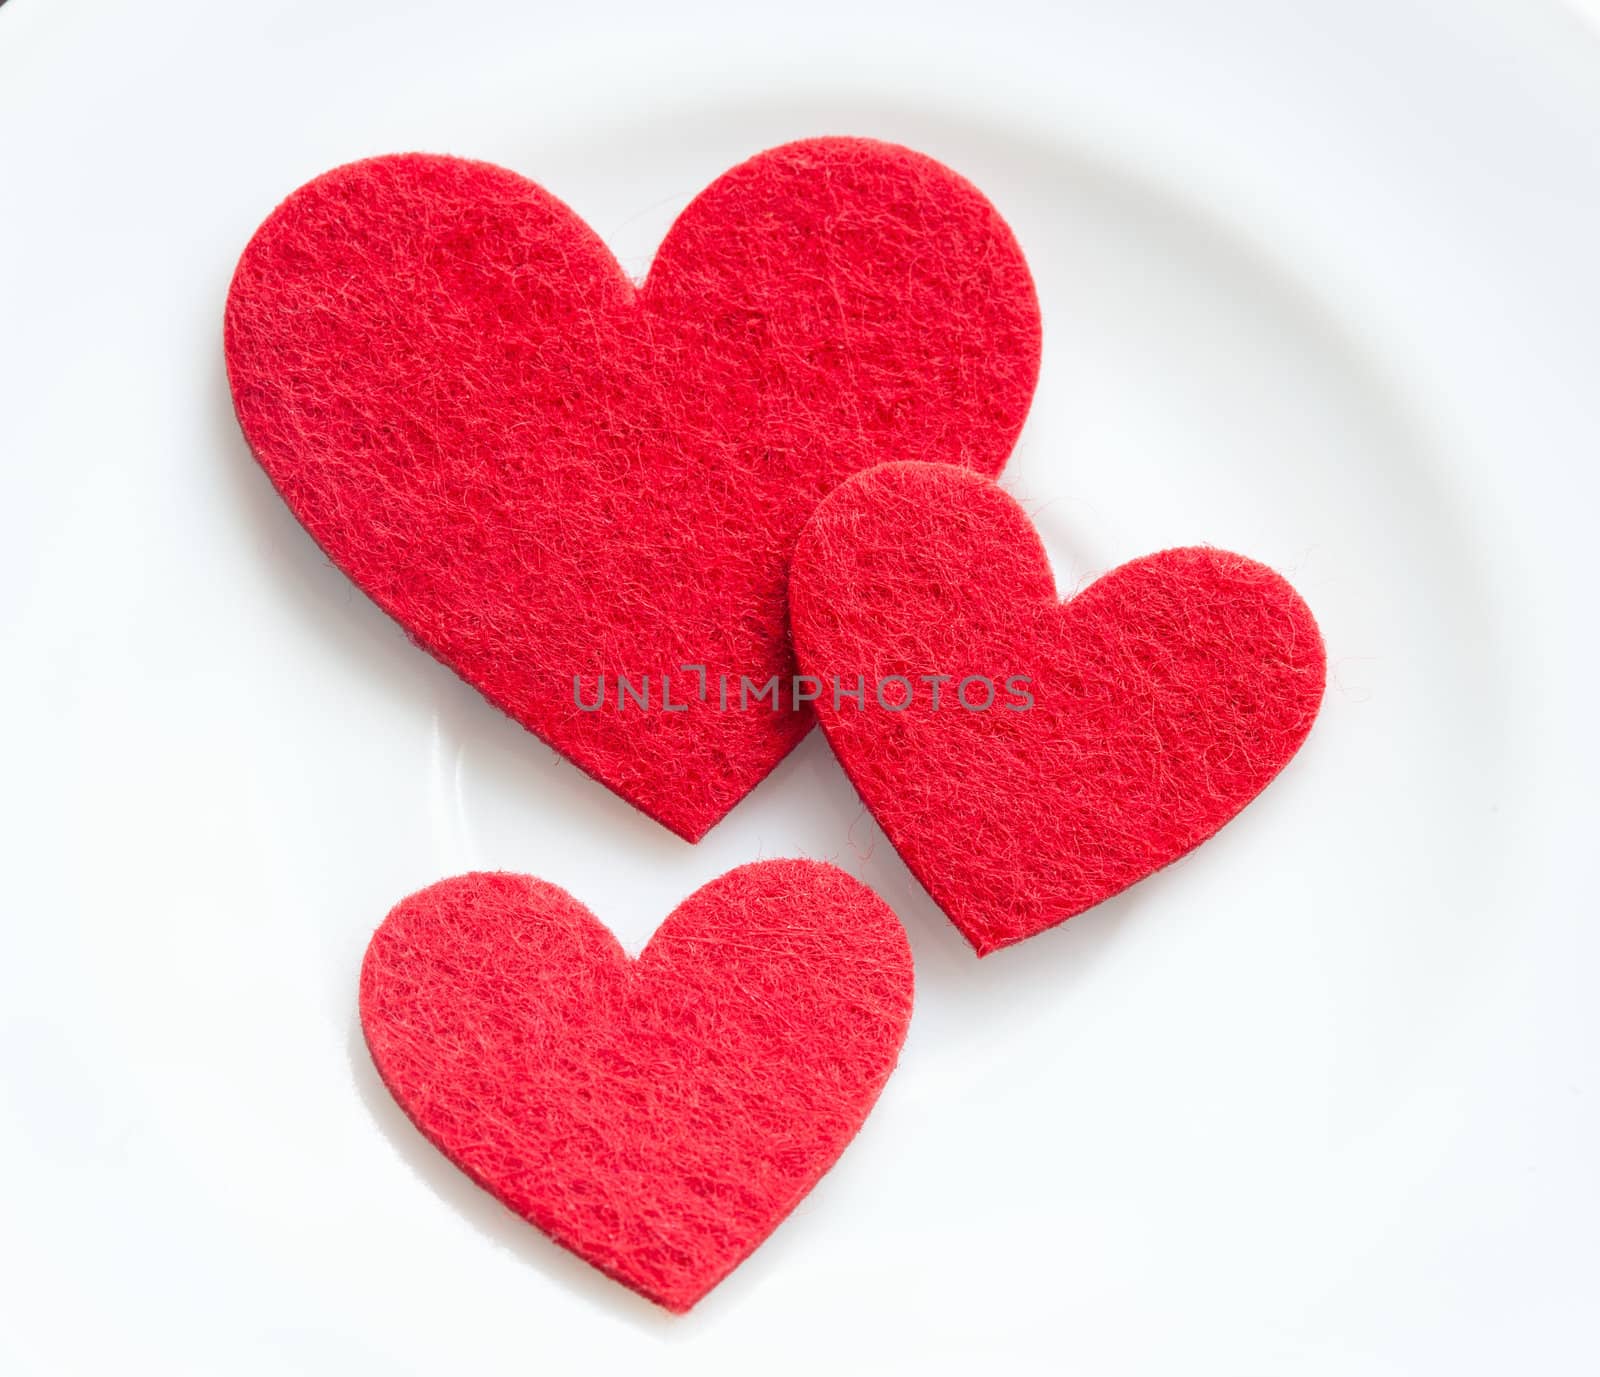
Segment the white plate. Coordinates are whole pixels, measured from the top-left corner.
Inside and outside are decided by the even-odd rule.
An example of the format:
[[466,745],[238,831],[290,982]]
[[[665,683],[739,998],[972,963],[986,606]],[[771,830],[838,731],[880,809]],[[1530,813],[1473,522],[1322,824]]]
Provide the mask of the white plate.
[[[1600,1125],[1596,1088],[1592,538],[1600,434],[1600,46],[1576,18],[1544,3],[1090,3],[876,10],[859,4],[579,7],[545,16],[522,4],[57,5],[21,0],[0,10],[0,354],[8,886],[0,949],[0,1368],[14,1373],[1033,1372],[1592,1372]],[[1272,563],[1292,577],[1326,630],[1333,676],[1324,713],[1301,757],[1236,823],[1189,859],[1065,927],[979,963],[909,878],[815,737],[698,847],[686,846],[556,758],[407,643],[310,545],[252,463],[230,414],[218,330],[232,262],[263,214],[303,179],[357,155],[421,147],[502,161],[566,198],[640,274],[676,210],[721,170],[765,145],[826,131],[903,140],[970,175],[1009,216],[1038,276],[1048,340],[1039,397],[1005,482],[1037,514],[1065,589],[1125,559],[1175,543],[1212,542]],[[406,892],[474,866],[527,870],[572,889],[636,950],[679,897],[737,862],[796,853],[835,860],[879,890],[906,921],[918,964],[918,1005],[902,1065],[857,1143],[776,1236],[687,1319],[672,1320],[571,1259],[466,1182],[412,1131],[377,1083],[355,1028],[355,973],[370,930]]]

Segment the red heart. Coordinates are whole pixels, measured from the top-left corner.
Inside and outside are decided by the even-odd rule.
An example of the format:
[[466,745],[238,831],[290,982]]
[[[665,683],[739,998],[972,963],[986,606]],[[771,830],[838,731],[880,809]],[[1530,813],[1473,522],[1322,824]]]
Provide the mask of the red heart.
[[[1325,653],[1312,613],[1280,575],[1240,556],[1203,548],[1171,550],[1125,564],[1060,604],[1043,547],[1021,507],[991,481],[945,466],[895,463],[849,480],[822,503],[804,531],[792,563],[791,608],[796,649],[803,672],[823,682],[816,708],[828,740],[863,799],[906,864],[981,955],[1031,936],[1118,892],[1197,846],[1241,810],[1285,766],[1313,725],[1324,689]],[[866,689],[861,707],[839,690]]]
[[366,1040],[383,1081],[423,1134],[475,1181],[561,1244],[626,1285],[675,1312],[688,1309],[759,1245],[830,1167],[862,1124],[896,1062],[913,1005],[912,959],[901,924],[879,897],[835,867],[810,861],[772,861],[736,868],[693,894],[668,917],[635,962],[586,908],[557,887],[518,874],[473,874],[441,882],[405,900],[386,918],[369,945],[361,974],[360,1013]]
[[[1025,418],[1037,374],[1040,326],[1032,282],[1011,232],[982,194],[947,168],[908,150],[863,139],[818,139],[769,150],[720,177],[680,215],[639,288],[585,223],[533,182],[493,165],[421,154],[380,158],[336,169],[299,189],[267,219],[244,252],[229,294],[224,338],[236,410],[252,450],[292,510],[324,551],[419,643],[514,718],[635,805],[692,842],[775,767],[812,724],[806,708],[759,706],[752,691],[793,674],[784,609],[787,561],[808,512],[842,477],[890,458],[910,456],[999,471]],[[738,710],[742,677],[752,681],[751,711]],[[597,699],[602,674],[610,691],[602,710],[582,710]]]

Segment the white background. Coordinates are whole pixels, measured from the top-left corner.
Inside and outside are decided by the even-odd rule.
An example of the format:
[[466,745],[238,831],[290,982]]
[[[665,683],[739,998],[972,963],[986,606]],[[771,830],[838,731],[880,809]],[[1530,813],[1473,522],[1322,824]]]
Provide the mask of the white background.
[[[11,2],[0,9],[0,609],[5,899],[0,927],[0,1369],[8,1373],[1475,1373],[1596,1371],[1600,1130],[1597,1084],[1593,532],[1600,442],[1600,38],[1546,0],[1094,0],[1035,5],[395,3]],[[907,141],[972,177],[1008,215],[1038,276],[1047,338],[1041,390],[1005,483],[1036,513],[1065,592],[1122,560],[1175,543],[1212,542],[1275,564],[1297,582],[1329,640],[1331,691],[1307,748],[1256,804],[1196,855],[1069,925],[979,963],[907,876],[816,737],[693,849],[605,793],[419,653],[318,554],[256,470],[234,424],[220,356],[220,314],[234,259],[263,215],[302,180],[355,156],[423,148],[504,162],[568,200],[640,275],[676,210],[724,168],[775,141],[828,132]],[[467,1183],[411,1130],[373,1076],[355,1025],[355,972],[370,931],[405,893],[469,867],[527,870],[571,889],[636,949],[679,898],[735,863],[796,853],[834,860],[879,890],[909,927],[919,999],[902,1065],[856,1144],[781,1230],[688,1318],[672,1319],[577,1263]]]

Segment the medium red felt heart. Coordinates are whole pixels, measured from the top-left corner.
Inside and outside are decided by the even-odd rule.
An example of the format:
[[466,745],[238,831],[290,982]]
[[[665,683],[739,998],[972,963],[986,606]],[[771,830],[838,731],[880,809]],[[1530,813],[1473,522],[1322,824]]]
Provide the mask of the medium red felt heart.
[[1325,677],[1324,648],[1312,614],[1283,577],[1246,558],[1207,548],[1175,549],[1129,562],[1060,604],[1044,549],[1023,510],[993,482],[949,467],[895,463],[848,480],[820,505],[801,537],[792,567],[791,612],[801,670],[823,682],[816,708],[828,740],[858,791],[909,868],[982,956],[1063,921],[1170,863],[1216,832],[1266,786],[1302,744],[1320,707]]
[[888,459],[914,457],[999,472],[1032,400],[1040,345],[1037,299],[1019,247],[996,211],[974,187],[940,164],[903,148],[861,139],[818,139],[765,152],[715,180],[673,224],[643,285],[636,288],[591,229],[538,185],[496,166],[447,157],[405,154],[347,165],[304,185],[268,218],[245,250],[228,296],[224,337],[235,406],[249,445],[290,508],[326,553],[418,642],[511,716],[632,803],[692,842],[776,766],[814,721],[804,705],[737,711],[742,677],[758,688],[793,675],[785,606],[787,559],[815,502],[845,476]]
[[369,944],[360,980],[361,1025],[380,1076],[417,1127],[471,1178],[553,1239],[624,1284],[673,1311],[686,1311],[756,1248],[830,1167],[862,1124],[896,1062],[913,1005],[912,957],[900,921],[875,894],[837,868],[810,861],[771,861],[739,867],[697,891],[668,917],[635,961],[589,911],[563,890],[526,876],[474,873],[432,885],[394,908]]

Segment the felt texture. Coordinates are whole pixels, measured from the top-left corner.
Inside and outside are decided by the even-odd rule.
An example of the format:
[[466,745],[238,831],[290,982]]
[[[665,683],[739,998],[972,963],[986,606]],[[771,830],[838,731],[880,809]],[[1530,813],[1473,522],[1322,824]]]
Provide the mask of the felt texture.
[[480,1185],[566,1248],[670,1311],[686,1311],[764,1240],[837,1158],[863,1122],[896,1062],[913,1005],[912,961],[904,931],[892,911],[871,891],[832,865],[792,859],[745,865],[706,885],[673,911],[635,961],[585,907],[559,888],[526,876],[478,872],[438,883],[398,904],[371,938],[360,979],[360,1016],[368,1046],[383,1081],[423,1134]]
[[510,170],[459,158],[414,154],[360,161],[315,178],[276,209],[246,247],[231,286],[225,316],[225,353],[237,416],[254,454],[311,537],[418,643],[581,768],[688,840],[697,840],[795,746],[815,719],[786,692],[778,710],[726,710],[718,687],[793,675],[784,604],[788,558],[815,501],[853,471],[907,456],[999,472],[1027,413],[1037,374],[1041,331],[1033,284],[1013,235],[986,198],[950,169],[905,148],[862,139],[826,137],[768,150],[716,179],[674,222],[643,285],[636,288],[589,226],[547,192]]
[[[1309,609],[1282,576],[1244,557],[1204,547],[1169,550],[1123,564],[1061,604],[1042,545],[1022,508],[994,483],[947,466],[892,464],[850,479],[820,504],[801,537],[792,566],[791,612],[800,667],[827,685],[816,705],[827,738],[857,790],[908,867],[982,956],[1069,918],[1185,854],[1229,821],[1279,772],[1303,742],[1320,707],[1325,677],[1324,645]],[[996,695],[987,710],[970,710],[958,697],[968,675],[993,680]],[[884,709],[873,688],[890,675],[906,676],[914,693],[893,684]],[[866,704],[833,693],[835,678],[848,690],[865,680]],[[938,711],[926,676],[947,676]],[[981,705],[986,689],[974,681],[965,699]]]

